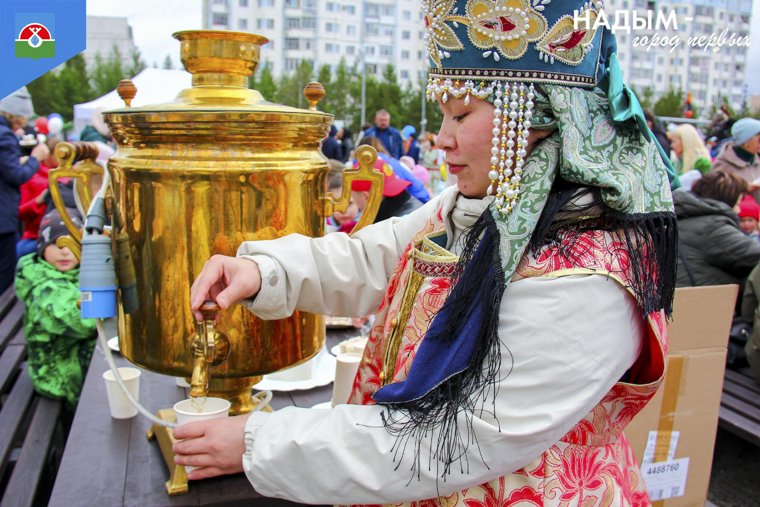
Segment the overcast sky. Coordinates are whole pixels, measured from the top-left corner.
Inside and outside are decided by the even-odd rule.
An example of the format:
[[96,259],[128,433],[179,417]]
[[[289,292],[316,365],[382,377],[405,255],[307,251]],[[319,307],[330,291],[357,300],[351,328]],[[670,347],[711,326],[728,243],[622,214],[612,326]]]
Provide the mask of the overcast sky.
[[[88,0],[87,5],[87,12],[91,15],[114,16],[127,17],[132,28],[135,42],[147,63],[151,65],[155,62],[160,66],[168,54],[176,66],[179,66],[179,43],[170,36],[176,30],[201,29],[201,0]],[[760,94],[760,0],[753,0],[752,41],[750,48],[746,76],[750,94]]]

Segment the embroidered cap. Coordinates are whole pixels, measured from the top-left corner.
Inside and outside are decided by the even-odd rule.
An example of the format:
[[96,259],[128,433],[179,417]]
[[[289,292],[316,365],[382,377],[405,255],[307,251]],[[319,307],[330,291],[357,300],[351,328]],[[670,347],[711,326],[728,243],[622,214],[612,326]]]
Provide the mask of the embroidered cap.
[[425,44],[430,60],[428,96],[434,99],[444,94],[467,98],[468,94],[484,99],[492,94],[494,81],[517,81],[527,83],[550,83],[593,88],[603,77],[605,72],[604,59],[608,49],[602,44],[614,46],[614,36],[602,27],[595,28],[598,14],[602,9],[601,1],[589,0],[423,0],[422,4],[425,26]]

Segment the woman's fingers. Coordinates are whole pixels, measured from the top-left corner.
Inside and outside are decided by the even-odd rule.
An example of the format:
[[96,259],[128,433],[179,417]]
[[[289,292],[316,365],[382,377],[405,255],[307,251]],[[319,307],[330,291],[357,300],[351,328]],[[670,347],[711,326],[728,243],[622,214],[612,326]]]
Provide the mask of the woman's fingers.
[[191,287],[191,306],[197,319],[201,320],[202,316],[198,310],[205,300],[214,300],[222,309],[226,309],[244,299],[253,297],[257,294],[261,284],[261,276],[257,264],[249,259],[215,255],[208,260]]
[[214,467],[206,466],[193,470],[188,473],[188,479],[193,480],[200,480],[220,476],[229,473],[224,470]]
[[175,443],[173,447],[175,463],[182,465],[206,468],[207,469],[189,477],[193,480],[221,475],[242,472],[242,462],[241,457],[245,451],[244,438],[244,429],[248,414],[244,415],[194,422],[175,428],[174,433],[175,438],[182,438],[186,439]]

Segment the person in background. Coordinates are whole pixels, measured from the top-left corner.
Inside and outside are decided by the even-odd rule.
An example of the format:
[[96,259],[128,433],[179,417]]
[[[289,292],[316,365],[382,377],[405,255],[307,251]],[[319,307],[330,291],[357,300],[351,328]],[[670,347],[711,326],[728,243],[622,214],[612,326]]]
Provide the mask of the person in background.
[[335,160],[342,160],[342,153],[341,146],[337,139],[336,140],[337,129],[335,125],[331,125],[328,135],[323,141],[321,147],[321,151],[328,159]]
[[678,267],[676,284],[680,287],[731,284],[742,285],[748,274],[760,261],[760,244],[740,230],[739,221],[735,208],[748,189],[747,183],[737,175],[719,171],[713,171],[706,174],[694,184],[691,191],[679,190],[673,192],[673,196],[677,218],[679,238]]
[[731,129],[733,141],[724,144],[719,154],[713,162],[713,170],[730,172],[739,175],[750,184],[750,188],[756,201],[760,203],[760,120],[752,118],[742,118],[734,123]]
[[413,159],[409,156],[405,156],[400,159],[400,161],[403,165],[412,172],[413,176],[422,182],[428,192],[433,195],[430,185],[430,181],[431,179],[430,174],[426,168],[419,164],[415,163]]
[[[420,180],[414,176],[412,172],[397,159],[393,158],[385,149],[378,139],[370,136],[366,136],[359,141],[359,146],[365,145],[369,145],[375,148],[378,153],[378,159],[375,166],[376,169],[381,170],[385,173],[391,171],[397,176],[410,183],[408,190],[411,195],[424,204],[430,200],[430,195],[428,191]],[[358,167],[355,163],[353,167]]]
[[[404,216],[421,207],[423,203],[412,193],[413,187],[417,193],[424,192],[429,200],[429,196],[420,181],[404,166],[398,161],[393,160],[388,156],[383,147],[376,138],[366,137],[360,141],[359,146],[366,144],[374,147],[378,152],[378,157],[373,168],[383,173],[384,177],[383,196],[374,223],[393,217]],[[360,213],[364,212],[369,198],[370,182],[362,180],[352,181],[352,199],[357,205]],[[413,178],[415,183],[410,182]]]
[[398,160],[404,153],[404,146],[402,137],[399,131],[390,125],[391,117],[390,113],[385,108],[377,111],[375,118],[375,125],[366,130],[362,137],[376,137],[384,147],[387,153],[392,157]]
[[730,136],[730,129],[734,122],[731,117],[732,115],[728,104],[723,103],[718,109],[708,129],[708,131],[711,137],[716,137],[717,142]]
[[743,321],[752,325],[752,331],[744,347],[746,358],[756,382],[760,383],[760,263],[749,273],[743,293],[741,297],[741,310],[740,314]]
[[56,138],[51,138],[45,141],[50,151],[48,157],[40,163],[40,167],[37,173],[28,181],[21,186],[21,193],[19,211],[19,216],[23,226],[22,236],[16,247],[17,259],[36,251],[40,222],[46,211],[46,199],[48,195],[48,171],[58,167],[58,161],[54,153],[55,147],[61,141]]
[[[330,216],[326,218],[325,232],[343,232],[350,233],[357,221],[360,211],[358,206],[354,200],[353,192],[349,204],[345,212],[336,211]],[[328,190],[337,201],[341,196],[343,185],[343,176],[342,171],[338,172],[331,172],[328,177]]]
[[404,145],[404,155],[412,158],[415,164],[419,163],[420,155],[420,148],[417,139],[417,130],[411,125],[407,125],[403,128],[401,133]]
[[[80,298],[78,283],[79,274],[78,261],[69,248],[56,246],[56,241],[61,237],[67,235],[68,231],[58,211],[54,210],[46,214],[41,221],[36,254],[22,257],[19,262],[15,280],[17,296],[26,306],[23,323],[28,353],[28,371],[35,389],[40,394],[51,398],[62,399],[71,416],[79,398],[96,339],[96,324],[94,319],[83,319],[77,303]],[[66,210],[76,226],[81,229],[82,223],[77,210]]]
[[336,136],[340,143],[342,156],[340,160],[344,163],[348,162],[354,155],[354,144],[352,132],[346,127],[342,127],[338,132]]
[[671,145],[666,132],[661,123],[656,118],[654,114],[649,110],[645,110],[644,113],[647,125],[652,132],[662,148],[663,148],[665,154],[669,154],[671,151]]
[[712,167],[710,154],[699,134],[694,127],[688,124],[682,124],[669,133],[671,144],[671,149],[676,157],[675,168],[678,173],[683,189],[691,189],[694,182],[701,178],[703,174],[707,173]]
[[49,148],[43,143],[39,143],[33,149],[29,157],[23,156],[15,131],[25,126],[34,113],[32,99],[25,86],[0,101],[0,295],[13,284],[16,261],[16,245],[19,239],[20,224],[19,219],[20,187],[37,173],[41,162],[48,158]]
[[100,106],[93,111],[91,119],[91,124],[85,127],[80,134],[80,141],[94,142],[97,141],[109,145],[113,143],[113,140],[110,132],[110,128],[105,124],[103,117],[103,112],[106,107]]
[[760,228],[758,228],[758,222],[760,222],[760,206],[754,199],[751,194],[747,194],[739,203],[738,208],[738,214],[740,221],[740,228],[744,233],[758,241],[760,241]]

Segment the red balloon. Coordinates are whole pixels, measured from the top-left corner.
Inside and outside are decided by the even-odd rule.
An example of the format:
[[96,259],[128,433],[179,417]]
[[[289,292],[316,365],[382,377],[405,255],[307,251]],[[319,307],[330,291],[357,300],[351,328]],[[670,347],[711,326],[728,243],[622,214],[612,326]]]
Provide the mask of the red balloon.
[[38,133],[46,135],[49,133],[48,126],[48,120],[45,116],[41,116],[35,120],[34,124],[35,128]]

